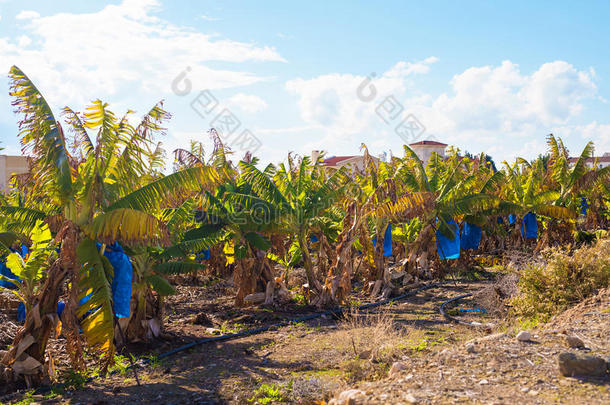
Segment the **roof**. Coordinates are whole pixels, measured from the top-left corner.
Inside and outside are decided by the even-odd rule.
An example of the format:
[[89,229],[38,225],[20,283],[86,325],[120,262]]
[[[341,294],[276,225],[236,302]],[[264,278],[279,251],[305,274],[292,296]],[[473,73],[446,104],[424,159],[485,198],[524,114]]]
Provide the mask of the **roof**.
[[356,155],[354,156],[333,156],[328,158],[323,161],[323,164],[327,166],[336,166],[339,162],[357,157],[363,157],[361,156]]
[[446,146],[448,145],[440,142],[427,140],[423,140],[425,141],[415,142],[417,143],[412,143],[408,146],[428,145],[433,146]]
[[[610,162],[610,155],[608,156],[607,157],[605,153],[604,156],[598,157],[589,158],[585,159],[586,163],[594,163],[595,161],[602,162]],[[575,163],[577,162],[579,158],[575,157],[571,157],[568,159],[569,163]]]

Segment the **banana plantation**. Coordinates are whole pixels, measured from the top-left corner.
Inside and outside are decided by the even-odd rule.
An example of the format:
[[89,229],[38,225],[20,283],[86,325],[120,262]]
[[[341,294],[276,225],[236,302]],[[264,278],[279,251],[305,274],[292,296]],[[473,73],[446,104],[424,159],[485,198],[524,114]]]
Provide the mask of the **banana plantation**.
[[[179,346],[164,329],[178,290],[204,277],[230,282],[229,297],[232,308],[259,308],[269,313],[302,315],[391,299],[430,283],[464,275],[505,259],[507,252],[535,253],[544,249],[577,246],[600,236],[610,221],[610,167],[601,167],[593,160],[594,148],[592,141],[573,159],[560,138],[548,134],[546,147],[534,161],[495,162],[485,154],[467,156],[450,146],[445,156],[433,155],[425,166],[409,146],[386,162],[373,158],[363,143],[364,169],[328,168],[323,163],[324,155],[313,159],[288,152],[284,163],[263,165],[254,155],[236,156],[213,128],[201,136],[212,139],[213,149],[205,150],[200,139],[175,150],[164,150],[160,144],[171,115],[159,101],[143,117],[129,110],[124,116],[110,110],[107,103],[96,99],[81,112],[62,105],[50,105],[24,72],[14,66],[9,73],[11,99],[19,126],[18,137],[30,165],[30,173],[12,176],[10,189],[0,196],[0,248],[2,256],[1,290],[15,302],[10,312],[19,328],[11,341],[0,347],[1,394],[59,383],[62,369],[84,374],[94,367],[102,377],[112,368],[118,354],[146,354],[146,349],[169,340],[169,347]],[[49,346],[51,339],[62,341],[62,354]],[[296,272],[304,276],[298,284],[287,282]]]

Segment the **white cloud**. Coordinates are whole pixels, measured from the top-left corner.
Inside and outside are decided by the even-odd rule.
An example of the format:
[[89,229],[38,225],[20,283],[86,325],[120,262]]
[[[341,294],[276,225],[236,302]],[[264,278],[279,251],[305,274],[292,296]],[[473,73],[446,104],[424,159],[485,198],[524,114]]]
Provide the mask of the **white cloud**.
[[26,47],[32,43],[32,40],[26,35],[21,35],[17,40],[19,46],[22,47]]
[[470,68],[454,77],[451,83],[454,94],[443,94],[435,101],[433,108],[449,118],[454,126],[454,130],[491,130],[507,132],[522,132],[531,126],[548,127],[566,123],[580,112],[582,108],[581,101],[594,95],[596,88],[589,73],[577,70],[567,62],[559,61],[543,64],[539,69],[529,76],[521,74],[517,65],[505,60],[499,67],[486,66]]
[[40,15],[38,12],[29,10],[23,10],[17,14],[15,18],[19,20],[26,20],[35,19],[40,17]]
[[214,17],[206,15],[201,15],[200,18],[205,21],[219,21],[220,19],[221,18],[215,17]]
[[430,65],[435,63],[440,60],[436,57],[432,56],[427,58],[422,61],[417,62],[413,63],[403,61],[399,62],[390,69],[390,70],[384,74],[389,77],[405,77],[412,74],[427,74],[430,70]]
[[[574,125],[557,128],[554,132],[555,135],[567,139],[581,139],[583,142],[594,141],[595,151],[595,156],[600,156],[607,152],[610,152],[610,124],[602,124],[595,121],[584,125]],[[582,150],[575,149],[570,151],[573,156],[579,155]]]
[[[27,36],[38,45],[34,48],[20,46],[19,41],[0,37],[0,71],[7,71],[10,65],[18,65],[40,85],[52,102],[62,105],[82,105],[94,97],[108,97],[123,91],[133,94],[147,93],[154,98],[160,98],[170,93],[172,81],[180,73],[190,66],[189,79],[195,91],[204,88],[214,89],[248,85],[268,78],[242,70],[238,67],[231,70],[208,66],[208,62],[285,61],[274,48],[236,41],[195,31],[191,28],[172,24],[154,14],[161,8],[157,0],[124,0],[120,5],[108,5],[97,12],[80,14],[64,13],[41,17],[32,12],[20,12],[18,18],[30,19],[24,29]],[[78,38],[78,44],[66,42],[66,38]]]
[[[413,113],[427,129],[424,136],[433,134],[437,138],[448,143],[468,148],[473,152],[485,151],[501,159],[511,159],[516,156],[533,157],[545,150],[543,137],[561,127],[573,128],[586,100],[596,100],[597,90],[592,69],[580,71],[565,61],[546,62],[530,75],[522,73],[516,64],[506,61],[498,66],[472,67],[454,76],[450,83],[451,91],[435,96],[416,91],[414,76],[427,73],[438,58],[431,57],[419,62],[399,62],[372,82],[378,92],[372,102],[364,102],[356,96],[357,87],[367,78],[349,74],[322,75],[311,79],[297,79],[286,82],[286,89],[297,95],[301,116],[306,123],[320,125],[326,129],[309,146],[316,146],[331,150],[353,146],[363,140],[382,149],[397,148],[404,141],[393,131],[400,119],[387,124],[375,113],[376,108],[388,96],[394,96],[404,108],[400,118]],[[600,139],[598,126],[598,135],[592,129],[586,133],[595,139]]]
[[282,32],[278,32],[277,35],[279,38],[285,40],[291,39],[295,38],[293,36]]
[[[324,128],[304,148],[335,150],[357,149],[362,141],[368,139],[377,144],[385,143],[386,148],[390,145],[391,129],[375,113],[376,105],[389,96],[394,96],[404,104],[409,98],[405,95],[409,94],[411,99],[421,103],[425,102],[428,96],[417,93],[413,86],[413,76],[428,73],[430,65],[437,62],[437,58],[431,57],[419,62],[398,62],[387,71],[375,78],[349,74],[331,74],[319,76],[312,79],[299,79],[291,80],[286,83],[287,90],[297,95],[301,116],[306,123]],[[370,94],[370,84],[374,86],[375,96],[373,101],[369,102],[364,101]]]
[[247,113],[256,113],[262,111],[267,108],[267,103],[261,98],[257,96],[253,95],[247,95],[243,93],[239,93],[229,98],[228,102],[230,106],[236,107]]

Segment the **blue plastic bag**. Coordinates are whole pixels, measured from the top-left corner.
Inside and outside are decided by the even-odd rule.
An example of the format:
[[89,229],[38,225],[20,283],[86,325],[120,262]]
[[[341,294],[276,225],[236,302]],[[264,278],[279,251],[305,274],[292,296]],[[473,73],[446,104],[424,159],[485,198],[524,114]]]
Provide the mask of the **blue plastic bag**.
[[460,257],[460,237],[459,226],[452,220],[447,223],[454,230],[454,235],[453,239],[449,239],[438,230],[436,232],[436,241],[437,251],[441,259],[456,259]]
[[[6,257],[1,258],[0,267],[0,274],[10,279],[16,280],[20,279],[13,273],[11,271],[6,265]],[[5,280],[1,279],[0,280],[0,287],[10,288],[14,288],[18,287],[15,284]]]
[[65,309],[65,304],[64,302],[60,300],[58,303],[57,308],[57,314],[60,319],[62,314]]
[[[393,252],[392,241],[392,229],[391,224],[389,224],[386,229],[384,236],[384,257],[388,257],[392,256]],[[373,241],[373,245],[376,247],[377,238],[376,237],[371,241]]]
[[208,249],[203,249],[197,253],[196,254],[196,259],[199,260],[209,260],[210,258],[210,250]]
[[536,216],[533,212],[528,212],[524,217],[522,221],[521,228],[521,235],[527,239],[537,239],[537,221]]
[[[21,303],[20,301],[17,312],[17,321],[20,323],[24,323],[26,318],[26,310],[25,306],[22,301]],[[62,318],[61,317],[61,316],[65,308],[65,304],[61,299],[58,303],[56,312],[57,312],[58,317]]]
[[497,224],[501,225],[504,224],[504,221],[502,217],[497,217]]
[[514,225],[516,221],[516,215],[514,214],[509,214],[508,218],[509,222],[510,225]]
[[[131,261],[117,241],[112,244],[107,245],[104,254],[112,265],[114,270],[114,275],[112,281],[113,303],[113,309],[117,318],[130,317],[133,270]],[[98,244],[98,250],[102,245]]]
[[17,321],[20,323],[24,323],[26,318],[26,309],[24,304],[22,303],[24,302],[20,302],[17,312]]
[[[20,281],[20,278],[13,273],[6,265],[6,258],[4,255],[1,259],[0,266],[0,274],[10,279],[16,280]],[[20,248],[16,249],[10,248],[12,252],[20,254],[24,259],[29,252],[27,247],[23,243]],[[15,284],[5,280],[0,280],[0,286],[3,287],[12,289],[17,287]]]
[[481,237],[481,229],[479,226],[475,225],[465,222],[462,227],[460,235],[460,239],[461,249],[466,250],[470,249],[475,250],[479,248]]
[[581,215],[586,216],[587,214],[588,205],[588,201],[586,197],[582,197],[581,200],[581,206],[580,204],[581,210]]
[[311,243],[315,243],[319,241],[318,237],[315,235],[311,235],[310,238]]

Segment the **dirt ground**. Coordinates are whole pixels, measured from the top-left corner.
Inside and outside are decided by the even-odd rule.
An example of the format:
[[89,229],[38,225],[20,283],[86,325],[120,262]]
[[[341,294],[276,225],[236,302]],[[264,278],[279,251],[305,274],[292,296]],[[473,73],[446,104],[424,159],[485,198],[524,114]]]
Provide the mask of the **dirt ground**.
[[[597,301],[585,302],[571,313],[556,318],[547,325],[533,329],[533,342],[518,342],[514,336],[519,328],[507,327],[499,314],[467,314],[463,318],[493,325],[493,331],[448,323],[439,313],[438,308],[444,300],[467,293],[480,293],[491,286],[488,281],[455,282],[421,292],[414,296],[386,306],[367,315],[349,314],[340,320],[327,317],[229,341],[201,345],[137,370],[141,385],[137,386],[133,372],[118,367],[118,373],[105,379],[97,379],[82,387],[74,380],[74,388],[61,393],[4,397],[0,401],[29,403],[116,404],[153,403],[157,404],[286,403],[321,403],[352,387],[363,391],[363,403],[610,403],[609,382],[559,377],[555,356],[566,349],[561,332],[577,333],[594,353],[609,356],[610,300],[607,294]],[[265,308],[236,309],[232,304],[230,283],[216,281],[205,285],[178,287],[180,294],[168,300],[165,320],[167,339],[131,347],[131,351],[140,355],[161,353],[185,343],[218,333],[228,333],[294,318],[311,313],[311,309],[295,305],[278,313]],[[389,367],[398,361],[406,365],[405,369],[391,379],[387,378]],[[480,303],[467,299],[459,304],[465,308],[477,308]],[[354,296],[354,304],[362,304],[365,297]],[[473,341],[476,350],[467,353],[466,346]]]
[[[610,289],[606,289],[596,296],[588,299],[556,317],[546,324],[532,330],[533,338],[530,342],[521,342],[515,338],[518,328],[506,330],[447,347],[438,347],[427,355],[410,357],[405,363],[407,367],[389,379],[374,383],[357,384],[351,387],[362,391],[362,400],[353,402],[370,404],[401,403],[466,403],[505,404],[509,403],[534,404],[558,403],[565,404],[610,404],[610,379],[582,379],[561,377],[558,372],[557,357],[559,353],[578,351],[567,347],[565,335],[577,336],[586,344],[586,354],[608,357],[610,351]],[[475,344],[472,352],[467,351],[468,344]]]

